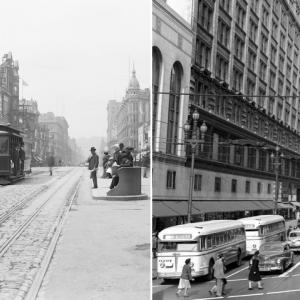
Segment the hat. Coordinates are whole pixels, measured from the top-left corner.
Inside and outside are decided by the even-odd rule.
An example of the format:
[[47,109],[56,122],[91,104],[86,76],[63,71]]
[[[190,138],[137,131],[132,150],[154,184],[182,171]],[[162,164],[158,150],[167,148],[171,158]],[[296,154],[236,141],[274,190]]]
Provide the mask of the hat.
[[97,149],[95,147],[91,147],[90,151],[95,151]]

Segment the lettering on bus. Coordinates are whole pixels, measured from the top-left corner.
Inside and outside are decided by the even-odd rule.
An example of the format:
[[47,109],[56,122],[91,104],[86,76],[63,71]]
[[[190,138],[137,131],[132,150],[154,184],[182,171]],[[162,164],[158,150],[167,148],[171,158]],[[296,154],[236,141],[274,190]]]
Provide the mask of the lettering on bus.
[[245,229],[248,230],[246,229],[251,229],[255,228],[255,225],[253,224],[245,224]]
[[164,234],[163,239],[174,240],[188,239],[192,239],[192,235],[190,234],[167,234],[169,235],[165,235]]

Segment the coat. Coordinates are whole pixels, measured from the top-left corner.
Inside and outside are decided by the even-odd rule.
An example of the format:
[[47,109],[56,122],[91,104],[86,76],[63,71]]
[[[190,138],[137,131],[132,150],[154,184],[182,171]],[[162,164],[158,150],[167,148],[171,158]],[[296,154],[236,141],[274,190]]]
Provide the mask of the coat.
[[250,268],[249,276],[248,277],[249,281],[252,281],[256,282],[261,280],[261,278],[259,270],[259,261],[258,257],[254,256],[253,257],[251,260],[252,260],[252,264]]
[[88,165],[89,170],[92,170],[98,168],[99,162],[99,156],[95,153],[93,154],[88,158],[88,162],[89,166]]
[[224,264],[222,259],[218,259],[215,263],[213,267],[214,271],[214,276],[216,279],[225,278],[224,269]]
[[182,279],[191,280],[193,279],[191,273],[191,268],[190,266],[185,264],[183,267],[181,277]]

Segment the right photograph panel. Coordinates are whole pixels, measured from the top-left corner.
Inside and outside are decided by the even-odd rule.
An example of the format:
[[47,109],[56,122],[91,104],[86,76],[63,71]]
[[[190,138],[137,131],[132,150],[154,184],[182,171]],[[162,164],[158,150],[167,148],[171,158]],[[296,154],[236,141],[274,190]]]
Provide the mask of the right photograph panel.
[[[152,285],[153,299],[162,300],[175,299],[175,295],[200,300],[218,297],[224,297],[261,299],[266,295],[276,295],[281,299],[298,299],[300,291],[291,288],[299,285],[300,258],[296,255],[300,248],[300,107],[299,100],[300,2],[280,0],[152,0],[152,153],[153,180],[152,203]],[[281,278],[288,276],[284,283]]]

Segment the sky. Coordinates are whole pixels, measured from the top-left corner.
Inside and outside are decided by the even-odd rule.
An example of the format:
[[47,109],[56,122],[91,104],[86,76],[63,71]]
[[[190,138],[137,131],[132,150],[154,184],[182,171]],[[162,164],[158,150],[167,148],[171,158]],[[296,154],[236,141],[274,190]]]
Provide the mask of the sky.
[[75,137],[106,136],[107,121],[106,117],[106,107],[108,100],[113,99],[121,101],[126,91],[130,77],[133,63],[141,88],[150,88],[151,38],[151,0],[115,0],[111,1],[97,0],[11,0],[1,2],[0,35],[0,57],[11,50],[14,59],[19,61],[19,74],[28,85],[20,88],[20,97],[37,100],[40,113],[52,111],[57,115],[63,115],[69,123],[69,137]]

